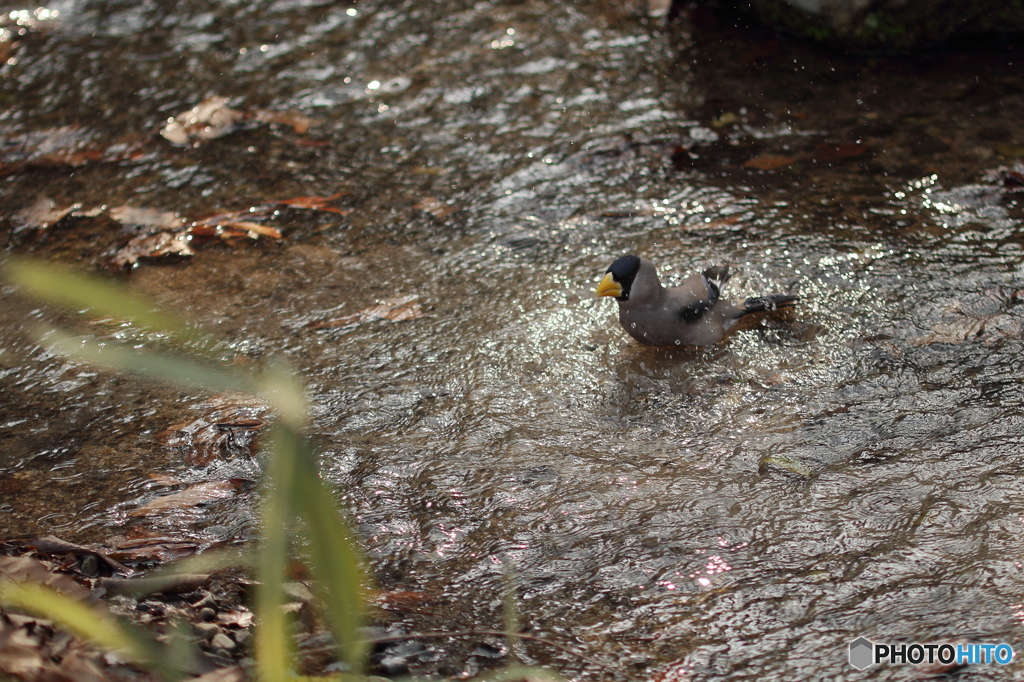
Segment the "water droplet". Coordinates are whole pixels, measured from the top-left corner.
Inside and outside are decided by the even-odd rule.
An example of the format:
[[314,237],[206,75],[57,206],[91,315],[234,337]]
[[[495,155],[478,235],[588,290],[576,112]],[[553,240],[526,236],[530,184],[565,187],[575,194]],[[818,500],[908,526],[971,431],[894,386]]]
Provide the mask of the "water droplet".
[[676,346],[681,345],[681,341],[680,339],[676,339],[675,342]]
[[636,327],[636,323],[631,323],[631,328],[635,329]]

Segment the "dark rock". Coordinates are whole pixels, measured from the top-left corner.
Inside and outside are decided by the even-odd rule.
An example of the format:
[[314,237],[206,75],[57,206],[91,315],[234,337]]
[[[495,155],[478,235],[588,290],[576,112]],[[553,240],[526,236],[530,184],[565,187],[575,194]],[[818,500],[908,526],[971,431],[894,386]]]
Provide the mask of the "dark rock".
[[747,2],[728,2],[733,11],[751,15],[762,23],[819,41],[861,50],[898,51],[935,47],[953,38],[994,34],[1024,34],[1024,4],[1002,2],[998,0],[918,0],[914,2],[898,0],[751,0]]

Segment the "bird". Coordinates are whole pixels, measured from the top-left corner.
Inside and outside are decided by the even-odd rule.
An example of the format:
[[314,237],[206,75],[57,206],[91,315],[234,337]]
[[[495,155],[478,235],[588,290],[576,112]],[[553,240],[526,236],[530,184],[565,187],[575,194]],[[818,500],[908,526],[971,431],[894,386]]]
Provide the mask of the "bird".
[[613,297],[618,301],[620,322],[627,333],[643,345],[654,346],[703,346],[718,343],[737,322],[746,315],[791,307],[800,299],[797,295],[779,294],[749,298],[737,303],[720,297],[722,289],[732,274],[728,265],[714,266],[688,276],[679,287],[667,288],[660,283],[655,265],[648,259],[631,254],[620,257],[611,264],[595,290],[598,297]]

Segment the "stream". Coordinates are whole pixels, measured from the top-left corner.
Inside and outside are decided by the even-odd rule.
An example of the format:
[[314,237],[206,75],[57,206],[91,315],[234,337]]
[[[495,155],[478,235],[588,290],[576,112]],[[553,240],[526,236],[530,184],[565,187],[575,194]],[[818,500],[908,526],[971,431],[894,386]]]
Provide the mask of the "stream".
[[[603,665],[533,643],[515,645],[521,657],[575,680],[668,680],[921,678],[909,664],[857,670],[847,662],[848,642],[1006,642],[1020,651],[1024,614],[1024,351],[1024,49],[1012,43],[961,45],[922,55],[846,55],[693,11],[667,26],[644,16],[642,3],[444,0],[440,2],[63,0],[7,15],[0,73],[0,187],[6,250],[109,271],[118,252],[145,227],[115,222],[111,206],[173,211],[187,220],[302,197],[320,197],[320,211],[283,204],[260,217],[283,236],[206,242],[190,255],[141,260],[122,281],[209,329],[239,359],[284,358],[306,383],[322,470],[353,520],[381,589],[429,595],[428,603],[380,617],[405,632],[452,628],[501,628],[508,584],[529,633],[575,648]],[[157,515],[132,512],[166,491],[154,473],[184,482],[260,477],[259,458],[231,457],[191,464],[160,434],[211,409],[208,395],[96,370],[55,354],[35,336],[40,321],[60,319],[4,284],[0,332],[0,528],[7,537],[53,534],[79,543],[154,535],[204,547],[252,539],[259,534],[250,491]],[[668,284],[713,263],[733,266],[727,297],[793,292],[802,298],[793,313],[761,317],[710,348],[641,348],[619,327],[615,303],[593,292],[611,261],[628,252],[651,258]],[[214,96],[248,115],[230,134],[176,146],[159,134],[169,120]],[[471,643],[442,640],[408,661],[411,672],[469,674],[494,663]],[[1024,674],[1017,662],[968,667],[972,681]],[[405,320],[357,315],[382,304],[412,310]],[[296,111],[314,120],[308,130],[259,113]],[[80,207],[48,223],[29,207]],[[97,322],[87,335],[115,338],[119,329]]]

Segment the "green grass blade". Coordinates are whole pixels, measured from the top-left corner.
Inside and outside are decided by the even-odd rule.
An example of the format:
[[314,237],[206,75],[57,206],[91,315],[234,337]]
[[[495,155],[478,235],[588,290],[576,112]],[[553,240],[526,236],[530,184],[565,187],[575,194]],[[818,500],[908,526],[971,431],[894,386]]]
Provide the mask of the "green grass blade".
[[261,682],[285,682],[290,676],[289,662],[291,649],[286,616],[283,610],[284,600],[282,586],[288,558],[288,534],[291,521],[296,464],[301,455],[298,445],[299,439],[296,433],[284,427],[277,427],[274,432],[272,450],[268,468],[268,479],[263,506],[263,543],[257,564],[257,578],[259,585],[256,596],[256,612],[258,616],[255,640],[257,670]]
[[288,370],[286,366],[279,362],[270,362],[261,378],[259,387],[261,396],[265,398],[274,408],[274,412],[285,425],[292,429],[299,430],[306,425],[307,412],[304,388],[302,384],[293,373]]
[[138,374],[167,383],[200,388],[215,392],[224,391],[256,393],[256,384],[238,373],[225,370],[210,363],[149,351],[140,351],[121,345],[109,344],[101,346],[92,342],[84,342],[79,338],[55,330],[45,334],[45,341],[57,351],[98,367]]
[[505,632],[509,633],[506,642],[512,657],[521,663],[522,661],[516,650],[517,640],[512,636],[520,632],[520,623],[517,599],[517,573],[513,568],[506,567],[502,574],[503,600],[503,623]]
[[361,556],[357,549],[352,532],[339,513],[332,494],[318,475],[314,458],[307,447],[300,460],[295,489],[296,503],[309,535],[308,551],[312,569],[318,581],[313,586],[327,607],[327,618],[345,660],[354,672],[362,669],[367,648],[359,636],[358,629],[363,625],[366,601],[364,591],[366,578]]
[[550,671],[535,667],[517,666],[512,666],[483,675],[477,678],[480,682],[488,681],[501,682],[564,682],[564,678]]
[[4,269],[8,279],[28,294],[43,301],[73,310],[91,309],[94,314],[124,320],[154,332],[167,334],[185,344],[202,347],[209,341],[201,330],[194,329],[180,319],[159,311],[155,303],[125,292],[123,287],[97,276],[74,271],[68,267],[46,262],[17,258],[9,261]]
[[256,556],[252,551],[235,548],[220,548],[211,550],[166,564],[147,572],[144,578],[140,578],[138,586],[132,589],[131,583],[133,579],[129,579],[125,585],[117,589],[118,593],[138,598],[161,591],[167,587],[175,584],[181,575],[210,574],[237,568],[251,568],[255,563]]
[[53,621],[66,629],[106,650],[117,652],[129,660],[144,666],[153,664],[160,659],[156,645],[137,629],[127,624],[119,622],[109,614],[103,613],[43,585],[23,584],[8,581],[0,585],[0,602],[10,606],[15,606]]

